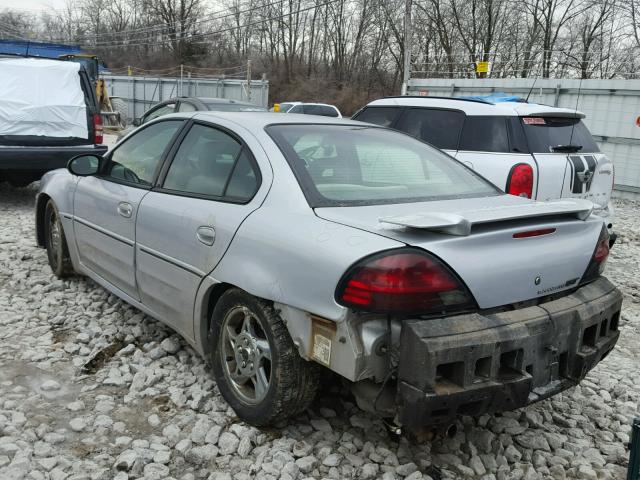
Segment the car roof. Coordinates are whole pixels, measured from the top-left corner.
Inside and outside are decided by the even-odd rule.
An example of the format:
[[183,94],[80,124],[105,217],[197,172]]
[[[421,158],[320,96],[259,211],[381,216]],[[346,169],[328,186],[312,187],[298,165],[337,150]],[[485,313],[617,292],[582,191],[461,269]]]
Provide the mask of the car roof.
[[399,96],[401,97],[388,97],[372,101],[366,106],[402,106],[425,107],[459,110],[470,116],[552,116],[585,118],[584,113],[571,109],[524,102],[501,102],[493,103],[481,100],[450,97]]
[[299,114],[292,114],[282,115],[281,113],[269,112],[230,112],[208,111],[177,113],[162,116],[161,119],[174,118],[183,118],[187,119],[191,118],[206,121],[214,121],[218,119],[232,121],[240,124],[247,129],[261,129],[269,125],[282,124],[316,124],[353,125],[382,128],[371,124],[348,119],[341,118]]

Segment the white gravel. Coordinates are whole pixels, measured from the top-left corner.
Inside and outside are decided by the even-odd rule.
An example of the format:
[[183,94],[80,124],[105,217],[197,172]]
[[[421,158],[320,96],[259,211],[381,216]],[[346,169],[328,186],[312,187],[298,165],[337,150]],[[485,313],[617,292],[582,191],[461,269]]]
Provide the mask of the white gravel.
[[[620,342],[614,352],[577,387],[529,408],[494,416],[461,419],[457,436],[419,445],[390,438],[379,420],[360,411],[342,390],[328,388],[307,412],[283,427],[260,430],[241,423],[222,399],[203,362],[177,335],[82,277],[60,282],[51,274],[44,251],[35,247],[33,217],[34,189],[15,189],[0,183],[0,479],[67,480],[94,479],[204,479],[213,480],[333,478],[382,479],[474,478],[493,479],[625,479],[631,419],[638,414],[640,395],[640,220],[638,203],[618,203],[616,228],[620,236],[608,266],[608,275],[625,293]],[[103,359],[83,368],[101,350]]]

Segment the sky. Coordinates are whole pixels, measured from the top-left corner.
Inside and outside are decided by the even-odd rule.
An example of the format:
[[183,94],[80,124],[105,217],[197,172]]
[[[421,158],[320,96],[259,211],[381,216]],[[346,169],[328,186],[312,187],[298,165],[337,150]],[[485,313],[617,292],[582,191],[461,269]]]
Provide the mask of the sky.
[[66,0],[0,0],[0,10],[7,8],[12,9],[23,10],[34,13],[38,13],[44,10],[48,10],[52,8],[58,9],[64,6]]

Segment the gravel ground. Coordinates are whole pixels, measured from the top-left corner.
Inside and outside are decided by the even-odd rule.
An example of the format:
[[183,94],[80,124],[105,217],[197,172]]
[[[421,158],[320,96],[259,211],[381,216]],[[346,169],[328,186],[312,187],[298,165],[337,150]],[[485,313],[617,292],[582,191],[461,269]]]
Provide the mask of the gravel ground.
[[640,326],[640,230],[639,203],[617,203],[619,240],[608,263],[608,275],[625,293],[619,346],[578,387],[528,408],[500,415],[461,419],[456,437],[418,445],[388,437],[381,421],[358,410],[349,396],[336,388],[327,388],[307,412],[282,428],[257,429],[240,422],[222,399],[202,360],[174,333],[82,277],[61,282],[51,274],[44,251],[35,247],[33,217],[34,189],[14,189],[2,183],[0,193],[0,480],[34,479],[203,479],[404,478],[408,480],[450,478],[516,479],[625,479],[630,425],[639,408]]

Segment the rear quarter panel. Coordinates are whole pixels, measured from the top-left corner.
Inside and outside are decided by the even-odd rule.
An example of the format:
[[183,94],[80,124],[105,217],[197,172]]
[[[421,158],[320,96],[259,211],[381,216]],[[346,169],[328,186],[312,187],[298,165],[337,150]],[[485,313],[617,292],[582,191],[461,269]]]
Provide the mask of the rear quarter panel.
[[459,151],[454,155],[457,159],[477,172],[498,187],[500,190],[505,191],[508,178],[512,167],[518,164],[523,163],[530,165],[533,169],[534,174],[533,191],[533,198],[535,199],[539,189],[538,182],[539,175],[537,165],[533,158],[530,154],[518,154],[493,152]]

